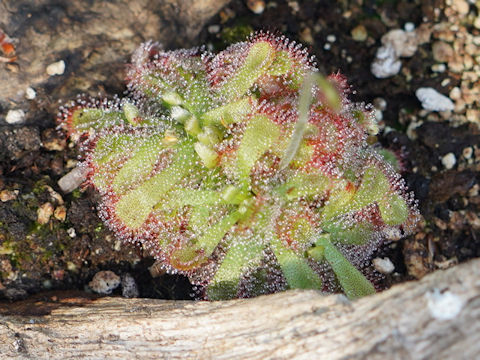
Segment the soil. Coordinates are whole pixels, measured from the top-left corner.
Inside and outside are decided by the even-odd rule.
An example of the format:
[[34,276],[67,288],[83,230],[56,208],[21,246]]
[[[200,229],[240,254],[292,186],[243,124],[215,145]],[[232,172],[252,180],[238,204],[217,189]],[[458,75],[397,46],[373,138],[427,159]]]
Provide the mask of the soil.
[[[394,151],[400,161],[402,174],[417,199],[422,218],[414,234],[406,238],[386,243],[374,256],[390,258],[396,270],[382,279],[382,287],[421,277],[432,271],[449,267],[480,255],[480,84],[480,5],[463,0],[387,1],[360,0],[350,1],[267,1],[261,15],[250,10],[263,1],[231,1],[224,7],[208,5],[201,18],[178,11],[166,16],[168,9],[148,7],[149,1],[109,1],[104,10],[97,1],[74,1],[65,6],[59,1],[5,1],[2,5],[10,15],[0,15],[0,110],[0,298],[15,300],[46,290],[88,290],[88,283],[99,270],[112,270],[118,275],[131,274],[137,282],[141,296],[168,299],[190,299],[192,290],[186,278],[149,270],[155,261],[133,245],[120,244],[104,226],[96,214],[96,193],[90,189],[81,187],[68,194],[62,193],[57,182],[76,166],[78,152],[65,134],[56,129],[55,119],[59,104],[73,98],[79,93],[112,95],[124,92],[123,73],[130,52],[142,41],[152,38],[160,41],[168,48],[205,45],[218,51],[232,43],[243,40],[251,31],[262,30],[285,36],[307,47],[316,57],[319,69],[326,74],[339,71],[346,76],[353,89],[351,96],[354,100],[373,104],[379,109],[381,132],[372,142]],[[399,58],[403,67],[397,75],[380,79],[371,74],[370,67],[384,34],[394,29],[409,29],[412,25],[419,30],[416,35],[423,38],[412,56]],[[453,100],[454,111],[426,111],[414,93],[420,87],[431,87]],[[65,59],[66,71],[57,75],[46,75],[44,67],[60,59]],[[10,110],[24,111],[24,119],[12,124]],[[454,51],[438,53],[438,42]],[[115,18],[118,9],[131,11],[127,16]],[[36,96],[28,100],[27,86],[35,90]],[[91,33],[83,37],[78,32],[87,27]]]

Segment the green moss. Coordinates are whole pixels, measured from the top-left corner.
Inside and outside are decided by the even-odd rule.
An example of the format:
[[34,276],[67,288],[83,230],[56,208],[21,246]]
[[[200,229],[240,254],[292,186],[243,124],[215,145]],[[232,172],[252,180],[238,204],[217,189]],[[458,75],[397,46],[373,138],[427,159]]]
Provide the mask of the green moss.
[[229,45],[237,42],[242,41],[253,32],[253,28],[247,24],[239,24],[229,27],[225,27],[222,31],[220,35],[221,39],[225,45]]

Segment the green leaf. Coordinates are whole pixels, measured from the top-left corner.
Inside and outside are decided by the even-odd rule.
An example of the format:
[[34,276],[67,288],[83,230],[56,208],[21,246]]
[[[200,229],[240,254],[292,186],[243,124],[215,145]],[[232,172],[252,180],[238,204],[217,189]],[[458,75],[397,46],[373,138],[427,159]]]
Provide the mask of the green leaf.
[[209,300],[223,300],[237,297],[239,283],[242,279],[245,272],[259,265],[263,255],[263,245],[255,240],[249,240],[241,239],[236,241],[234,240],[229,248],[225,257],[212,280],[207,287],[207,295]]
[[77,132],[85,132],[91,130],[99,130],[103,128],[109,127],[121,124],[126,122],[127,120],[123,112],[124,111],[112,110],[108,110],[92,108],[80,108],[82,109],[75,110],[72,116],[71,123],[73,130]]
[[151,174],[155,164],[159,157],[161,150],[166,147],[162,144],[162,135],[153,135],[143,143],[123,166],[119,171],[115,177],[112,185],[114,190],[118,195],[122,194]]
[[123,105],[122,109],[125,117],[130,124],[135,125],[137,124],[137,119],[139,116],[139,110],[134,104],[127,102],[126,101]]
[[233,77],[226,82],[220,90],[220,93],[224,95],[228,101],[243,96],[259,77],[264,74],[273,61],[275,56],[275,50],[269,42],[265,41],[259,41],[251,45],[249,52],[242,66],[238,69]]
[[213,109],[205,113],[201,117],[205,125],[214,124],[221,124],[227,126],[230,124],[243,121],[245,120],[247,115],[252,111],[252,107],[251,102],[255,100],[249,97],[244,97],[240,99],[232,102],[231,102],[219,107]]
[[355,195],[351,204],[352,205],[350,211],[356,211],[374,202],[382,200],[386,194],[390,192],[390,184],[384,173],[379,169],[371,165],[366,170],[363,177],[362,182]]
[[217,163],[218,155],[214,149],[212,147],[200,142],[198,142],[194,144],[194,148],[196,152],[200,158],[204,166],[210,169],[216,167]]
[[323,222],[324,221],[326,222],[332,219],[341,214],[346,213],[350,210],[350,205],[353,198],[355,194],[355,189],[352,183],[345,181],[339,181],[336,186],[332,191],[322,211]]
[[141,185],[122,196],[115,206],[116,215],[125,225],[131,229],[137,229],[143,224],[155,206],[167,192],[187,174],[192,170],[192,166],[194,162],[194,154],[191,143],[185,143],[178,151],[171,164],[158,174],[146,181]]
[[308,263],[307,259],[283,245],[282,241],[272,234],[273,238],[271,242],[273,252],[287,281],[287,283],[290,289],[321,289],[322,283],[321,279],[313,270]]
[[332,243],[338,243],[356,245],[363,245],[367,243],[372,237],[373,229],[372,225],[366,222],[364,223],[356,223],[355,225],[347,227],[343,224],[339,224],[336,222],[326,222],[321,225],[323,231],[328,232],[331,237]]
[[308,197],[322,194],[330,188],[330,181],[328,177],[319,172],[313,173],[296,172],[291,176],[289,177],[287,181],[276,189],[276,191],[288,200],[294,200],[303,197]]
[[397,194],[394,194],[387,199],[380,201],[378,204],[382,219],[388,225],[393,225],[391,226],[399,225],[403,223],[407,220],[409,212],[408,206],[404,198]]
[[273,145],[280,135],[280,128],[265,115],[256,115],[250,119],[237,152],[237,167],[241,176],[249,179],[249,175],[251,170],[254,165],[267,150]]
[[373,286],[364,276],[364,275],[349,262],[326,237],[321,237],[315,244],[324,248],[324,256],[326,260],[332,268],[346,296],[350,299],[355,299],[376,293]]

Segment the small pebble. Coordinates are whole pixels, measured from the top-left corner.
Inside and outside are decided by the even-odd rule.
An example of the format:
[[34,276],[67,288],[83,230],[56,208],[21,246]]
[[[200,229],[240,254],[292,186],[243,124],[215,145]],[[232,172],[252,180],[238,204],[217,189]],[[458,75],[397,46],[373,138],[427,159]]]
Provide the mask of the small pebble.
[[446,65],[442,63],[440,64],[434,64],[431,66],[431,70],[434,72],[440,73],[445,72],[446,68]]
[[407,32],[411,32],[415,30],[415,24],[411,22],[408,22],[404,24],[404,30]]
[[442,157],[441,161],[445,168],[448,170],[452,169],[455,165],[456,163],[456,159],[455,155],[451,152]]
[[381,39],[383,46],[391,46],[395,52],[398,57],[409,57],[413,56],[416,52],[418,47],[418,41],[416,32],[406,32],[400,29],[394,29],[383,35]]
[[264,12],[265,8],[265,1],[261,0],[247,0],[247,6],[252,12],[256,14],[260,14]]
[[401,68],[402,64],[395,52],[392,46],[382,46],[377,49],[376,56],[374,60],[371,65],[371,71],[374,76],[378,78],[387,78],[398,74]]
[[465,159],[468,159],[472,158],[473,152],[473,151],[472,147],[467,147],[463,149],[462,154]]
[[480,15],[479,15],[474,19],[473,24],[473,25],[476,29],[480,29]]
[[74,228],[72,227],[68,229],[67,228],[67,233],[71,238],[75,238],[76,236],[76,232]]
[[87,176],[87,172],[84,168],[76,167],[68,173],[58,180],[58,184],[61,190],[65,193],[69,193],[77,188],[85,181]]
[[353,39],[353,40],[361,42],[365,41],[367,39],[368,35],[367,31],[364,25],[359,25],[357,26],[351,30],[351,35]]
[[25,120],[25,113],[23,110],[19,109],[14,109],[16,110],[9,110],[6,116],[5,121],[9,124],[20,124],[24,122]]
[[460,88],[458,87],[453,87],[450,92],[449,95],[450,99],[455,100],[456,100],[460,99],[462,94]]
[[31,100],[35,99],[36,95],[36,91],[33,88],[29,87],[26,90],[25,95],[26,99]]
[[52,204],[48,202],[42,204],[37,211],[37,222],[42,225],[47,224],[50,218],[53,214],[54,212],[54,208]]
[[94,275],[93,280],[89,282],[88,286],[95,292],[99,294],[111,294],[113,290],[119,286],[121,282],[120,277],[115,274],[114,272],[110,271],[99,271]]
[[65,69],[65,62],[62,60],[59,61],[54,63],[53,63],[47,66],[46,71],[48,75],[52,76],[57,75],[61,75],[64,73]]
[[122,286],[122,296],[126,298],[135,298],[139,296],[139,291],[137,285],[133,276],[128,273],[126,273],[126,274],[122,276],[121,282]]
[[432,54],[434,59],[438,62],[448,62],[452,60],[454,56],[454,50],[451,45],[445,42],[441,41],[437,41],[433,43],[432,48]]
[[376,258],[372,261],[374,266],[377,271],[383,274],[389,274],[393,272],[395,268],[394,265],[389,258]]
[[16,199],[18,194],[18,190],[15,191],[3,190],[0,193],[0,201],[5,202],[11,201]]
[[55,209],[53,216],[54,214],[55,219],[56,219],[63,222],[66,218],[66,210],[65,206],[61,205]]
[[446,96],[441,94],[434,89],[430,87],[426,88],[427,87],[423,87],[417,89],[415,93],[417,97],[422,104],[423,108],[430,111],[448,111],[454,109],[454,105],[452,101]]
[[216,25],[212,25],[208,26],[208,32],[211,34],[217,34],[220,30],[220,26],[215,24]]
[[329,34],[331,35],[327,35],[326,40],[331,43],[335,42],[336,40],[336,36],[333,34]]
[[384,98],[380,97],[378,97],[373,100],[373,104],[375,107],[376,108],[382,111],[386,110],[387,108],[387,102]]
[[452,8],[457,11],[460,15],[467,15],[469,11],[469,5],[467,1],[465,0],[456,0],[452,1]]

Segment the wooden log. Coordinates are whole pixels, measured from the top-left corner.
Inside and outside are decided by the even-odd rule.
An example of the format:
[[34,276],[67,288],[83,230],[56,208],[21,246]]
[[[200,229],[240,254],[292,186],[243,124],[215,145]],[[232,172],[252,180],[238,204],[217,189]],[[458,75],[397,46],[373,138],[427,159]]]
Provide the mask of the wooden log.
[[381,293],[352,302],[340,295],[325,296],[315,291],[291,291],[250,299],[215,302],[167,301],[146,299],[64,297],[58,296],[47,301],[26,302],[0,306],[0,351],[2,358],[15,359],[251,359],[472,359],[480,357],[480,258],[445,271],[438,271],[417,282],[403,283]]

